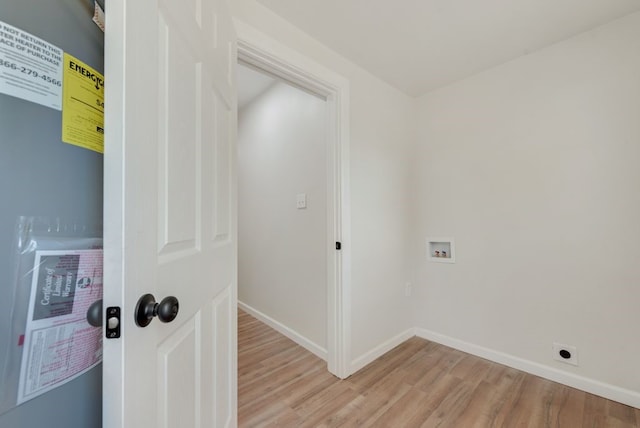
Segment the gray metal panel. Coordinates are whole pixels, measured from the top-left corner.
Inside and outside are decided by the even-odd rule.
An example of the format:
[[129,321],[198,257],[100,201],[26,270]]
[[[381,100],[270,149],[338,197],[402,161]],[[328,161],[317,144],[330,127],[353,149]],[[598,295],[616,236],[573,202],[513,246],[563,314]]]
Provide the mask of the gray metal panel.
[[[92,224],[102,223],[103,185],[103,160],[100,154],[61,142],[61,112],[0,93],[0,295],[7,296],[12,287],[13,260],[12,245],[17,216],[43,216],[69,218]],[[103,71],[104,35],[91,20],[94,2],[86,0],[0,0],[0,20],[29,32],[55,45],[99,70]],[[75,380],[24,404],[0,416],[0,428],[62,427],[67,428],[98,428],[102,426],[102,390],[101,365]],[[13,340],[9,333],[10,312],[3,309],[0,313],[0,368],[4,362],[4,347]],[[8,299],[2,298],[3,304],[8,304]]]

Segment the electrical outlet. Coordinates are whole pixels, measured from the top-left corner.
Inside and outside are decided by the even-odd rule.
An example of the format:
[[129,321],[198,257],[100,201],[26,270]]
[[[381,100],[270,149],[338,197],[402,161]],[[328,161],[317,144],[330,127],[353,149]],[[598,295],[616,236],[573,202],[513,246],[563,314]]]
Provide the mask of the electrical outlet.
[[556,343],[553,343],[552,350],[553,348],[553,359],[571,365],[578,366],[578,355],[577,348],[574,346]]
[[296,195],[296,208],[299,209],[306,209],[307,205],[307,202],[306,193],[301,193]]
[[412,294],[412,284],[409,282],[408,281],[405,285],[405,295],[406,297],[410,297]]

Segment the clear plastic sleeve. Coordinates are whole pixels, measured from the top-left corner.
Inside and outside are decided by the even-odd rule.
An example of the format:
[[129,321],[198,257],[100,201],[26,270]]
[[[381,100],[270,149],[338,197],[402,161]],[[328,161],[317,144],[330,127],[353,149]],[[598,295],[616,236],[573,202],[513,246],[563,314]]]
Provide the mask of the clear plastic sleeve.
[[[54,327],[68,321],[70,315],[48,309],[47,314],[37,313],[38,309],[33,303],[36,292],[49,293],[45,288],[52,284],[43,287],[38,281],[47,282],[57,275],[52,254],[57,255],[59,260],[67,254],[79,254],[75,260],[88,253],[93,257],[92,263],[99,267],[95,290],[91,295],[85,294],[86,298],[95,301],[102,299],[102,264],[101,251],[88,252],[83,250],[102,250],[102,225],[90,225],[78,222],[36,217],[20,217],[17,222],[14,239],[13,263],[14,271],[11,290],[12,295],[4,301],[10,303],[11,321],[9,326],[0,326],[9,330],[7,343],[0,344],[0,348],[3,352],[0,369],[0,415],[26,400],[20,398],[25,382],[20,378],[25,376],[23,357],[23,352],[28,352],[25,345],[25,334],[28,323],[28,316],[31,312],[31,322],[35,319],[46,319]],[[74,306],[74,295],[81,296],[80,292],[90,284],[91,280],[77,274],[72,278],[70,273],[66,286],[67,290],[57,293],[67,297],[68,305]],[[58,354],[41,354],[38,358],[61,359],[55,364],[60,365],[65,356]],[[40,337],[48,340],[53,335],[62,333],[41,329]],[[81,325],[87,332],[91,326],[85,319],[86,326]],[[56,381],[51,381],[50,389],[56,387]],[[50,265],[44,266],[48,254]],[[73,342],[74,338],[66,337],[67,342]],[[64,307],[65,303],[60,301],[58,308]],[[96,331],[93,336],[101,337],[101,328],[99,335]],[[51,272],[49,278],[43,277],[47,272]],[[76,318],[76,329],[81,322]],[[30,370],[34,370],[35,365],[31,362]],[[101,341],[98,350],[101,359]],[[41,393],[45,392],[49,389],[42,389]],[[77,261],[75,267],[77,272]]]

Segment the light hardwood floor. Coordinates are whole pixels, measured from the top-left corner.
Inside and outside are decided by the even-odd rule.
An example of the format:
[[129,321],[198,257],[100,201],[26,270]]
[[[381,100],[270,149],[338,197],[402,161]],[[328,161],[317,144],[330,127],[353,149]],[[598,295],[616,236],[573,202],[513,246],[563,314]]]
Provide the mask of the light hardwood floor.
[[246,313],[239,311],[238,338],[238,415],[240,427],[454,427],[458,428],[475,427],[640,427],[640,410],[611,401],[415,337],[403,343],[347,379],[339,380],[327,372],[325,362]]

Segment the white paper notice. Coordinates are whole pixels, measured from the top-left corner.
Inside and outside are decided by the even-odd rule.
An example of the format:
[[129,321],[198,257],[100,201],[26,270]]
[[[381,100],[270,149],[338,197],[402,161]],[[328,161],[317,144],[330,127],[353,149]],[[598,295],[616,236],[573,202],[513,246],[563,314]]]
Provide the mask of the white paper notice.
[[17,403],[20,404],[67,382],[75,378],[101,362],[102,358],[102,328],[90,326],[86,319],[87,311],[90,305],[102,298],[102,250],[54,250],[56,251],[36,251],[27,323],[25,331]]
[[92,20],[104,33],[105,29],[105,15],[104,11],[97,1],[95,1],[94,4],[94,15],[92,19]]
[[17,28],[0,21],[0,92],[59,110],[62,108],[62,91],[63,53],[62,49]]

